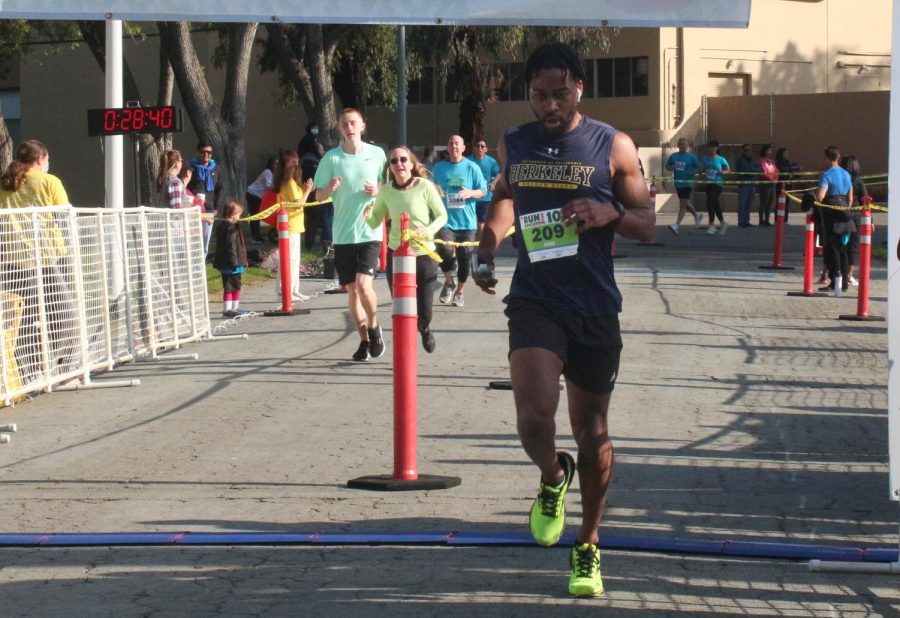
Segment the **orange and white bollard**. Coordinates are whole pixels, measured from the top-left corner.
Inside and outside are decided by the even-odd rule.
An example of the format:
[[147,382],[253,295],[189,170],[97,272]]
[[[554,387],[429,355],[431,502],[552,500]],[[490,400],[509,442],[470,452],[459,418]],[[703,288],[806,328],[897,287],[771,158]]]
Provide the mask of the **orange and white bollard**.
[[816,234],[812,211],[806,214],[805,235],[804,270],[804,283],[802,292],[788,292],[787,295],[792,296],[817,297],[826,296],[824,292],[818,292],[814,290],[815,239]]
[[869,296],[871,269],[871,249],[873,228],[871,211],[867,207],[871,202],[871,198],[867,196],[864,201],[865,206],[861,212],[859,233],[858,284],[857,313],[852,315],[842,315],[838,317],[843,320],[860,321],[884,321],[883,317],[869,315]]
[[282,311],[289,313],[292,311],[290,253],[289,214],[282,206],[277,215],[277,226],[280,262],[279,262],[282,297]]
[[281,295],[282,305],[280,310],[266,311],[262,315],[269,316],[287,316],[310,313],[309,309],[294,311],[292,305],[291,285],[290,250],[289,216],[283,205],[277,215],[277,225],[279,252],[279,274],[281,286]]
[[793,266],[785,266],[782,264],[784,237],[786,218],[786,195],[783,190],[778,197],[776,211],[775,238],[773,262],[771,266],[758,266],[762,269],[773,270],[794,270]]
[[[393,307],[392,322],[393,326],[394,428],[394,479],[413,480],[418,478],[416,466],[417,431],[417,341],[416,254],[409,245],[409,241],[405,239],[393,253]],[[407,232],[409,217],[405,212],[401,219],[401,233]]]
[[[393,474],[362,477],[348,481],[349,488],[389,491],[408,490],[443,489],[459,485],[461,481],[458,477],[419,475],[416,464],[417,450],[417,310],[416,255],[408,240],[404,239],[393,253],[393,310],[392,321],[393,327],[394,465]],[[409,215],[403,212],[400,224],[401,234],[405,239],[409,224]]]
[[386,272],[387,262],[388,242],[389,244],[388,233],[388,221],[386,217],[382,223],[383,235],[381,249],[379,259],[379,272]]

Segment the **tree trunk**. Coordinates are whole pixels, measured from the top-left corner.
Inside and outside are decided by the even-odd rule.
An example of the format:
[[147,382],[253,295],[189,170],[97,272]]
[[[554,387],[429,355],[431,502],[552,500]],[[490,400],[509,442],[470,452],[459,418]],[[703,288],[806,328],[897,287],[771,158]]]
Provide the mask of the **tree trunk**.
[[[145,134],[141,135],[141,163],[142,169],[146,170],[146,179],[142,186],[142,203],[155,204],[151,197],[158,191],[156,180],[159,173],[161,154],[172,147],[173,138],[171,133],[157,135]],[[159,68],[156,106],[168,106],[172,104],[174,87],[174,74],[166,50],[164,42],[165,33],[161,31],[160,36],[159,59]]]
[[319,137],[325,147],[330,149],[339,143],[339,133],[337,127],[338,107],[333,88],[333,83],[329,67],[337,39],[351,30],[346,27],[335,27],[326,34],[322,25],[317,24],[290,26],[300,29],[298,49],[291,45],[285,26],[278,24],[266,24],[267,32],[279,58],[279,63],[283,76],[288,79],[298,94],[307,118],[318,123],[321,130]]
[[246,184],[244,131],[246,118],[246,96],[247,78],[257,24],[231,24],[226,26],[228,43],[226,64],[227,68],[224,94],[221,106],[217,105],[211,92],[202,66],[190,37],[189,24],[185,22],[163,24],[164,35],[163,39],[188,116],[201,141],[208,142],[217,154],[216,162],[220,167],[222,191],[217,197],[217,208],[227,199],[243,200]]
[[0,172],[4,172],[12,161],[13,155],[13,148],[12,139],[8,131],[5,119],[2,115],[2,110],[0,110]]

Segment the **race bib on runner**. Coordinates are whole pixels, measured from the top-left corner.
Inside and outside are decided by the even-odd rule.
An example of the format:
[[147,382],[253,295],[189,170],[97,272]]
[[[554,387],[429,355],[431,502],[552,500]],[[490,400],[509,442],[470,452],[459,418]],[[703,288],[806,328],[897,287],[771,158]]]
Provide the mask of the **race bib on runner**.
[[461,197],[458,193],[447,193],[447,208],[454,209],[466,208],[466,199]]
[[717,180],[718,174],[718,170],[710,168],[706,170],[705,174],[707,179],[710,180]]
[[554,259],[573,255],[577,253],[579,239],[575,231],[576,227],[564,225],[561,209],[548,210],[520,215],[519,220],[521,229],[527,251],[532,262]]
[[676,161],[674,165],[674,169],[677,171],[684,171],[686,166],[684,161]]

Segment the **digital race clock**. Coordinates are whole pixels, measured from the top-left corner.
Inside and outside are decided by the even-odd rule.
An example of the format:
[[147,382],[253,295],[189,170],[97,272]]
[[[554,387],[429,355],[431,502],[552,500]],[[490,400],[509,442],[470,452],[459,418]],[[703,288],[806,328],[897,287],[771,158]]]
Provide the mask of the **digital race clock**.
[[132,134],[181,132],[182,128],[182,122],[181,109],[173,106],[162,106],[158,107],[136,107],[93,109],[88,109],[88,136],[100,136]]

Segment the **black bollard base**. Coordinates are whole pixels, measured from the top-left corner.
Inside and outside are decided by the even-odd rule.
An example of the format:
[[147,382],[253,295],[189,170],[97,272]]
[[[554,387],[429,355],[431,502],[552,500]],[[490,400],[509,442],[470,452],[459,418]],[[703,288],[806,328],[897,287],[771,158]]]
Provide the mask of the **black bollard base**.
[[840,320],[853,321],[868,321],[881,322],[885,321],[885,318],[880,316],[861,316],[854,314],[850,315],[840,315],[839,318]]
[[291,311],[276,310],[272,310],[263,312],[263,316],[270,317],[283,317],[301,315],[307,315],[311,313],[310,309],[295,309]]
[[353,489],[360,489],[376,491],[417,491],[447,489],[461,485],[460,477],[452,477],[428,475],[419,475],[417,479],[408,480],[404,479],[397,479],[389,475],[372,475],[352,479],[347,482],[347,487]]
[[790,292],[786,293],[787,296],[810,297],[821,297],[830,296],[830,294],[822,292],[812,292],[808,293],[804,292]]
[[496,390],[512,390],[512,385],[510,381],[489,381],[489,389]]
[[762,265],[757,267],[760,269],[781,271],[790,270],[795,270],[795,267],[791,266],[784,266],[766,265]]

